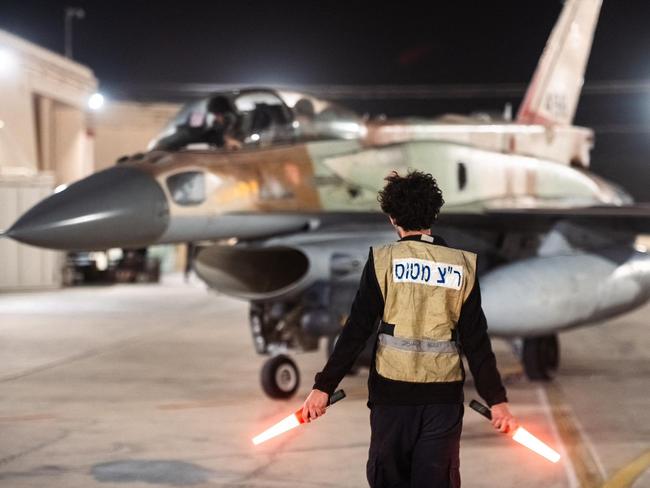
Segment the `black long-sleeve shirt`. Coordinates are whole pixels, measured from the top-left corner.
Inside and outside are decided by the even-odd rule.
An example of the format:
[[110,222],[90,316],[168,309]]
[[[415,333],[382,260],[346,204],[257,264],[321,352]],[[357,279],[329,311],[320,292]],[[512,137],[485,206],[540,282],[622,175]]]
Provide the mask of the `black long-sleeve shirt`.
[[[348,318],[329,360],[322,371],[316,374],[314,388],[331,395],[364,348],[370,336],[377,331],[378,319],[383,316],[384,302],[375,272],[373,257],[371,249],[361,277],[360,284]],[[506,392],[496,366],[496,361],[487,332],[487,322],[481,307],[481,299],[478,278],[476,278],[471,291],[462,307],[457,326],[457,339],[462,351],[467,358],[478,392],[490,406],[507,401]],[[376,342],[368,380],[369,398],[368,405],[377,404],[408,404],[463,403],[463,381],[420,383],[393,380],[383,377],[377,373],[375,366]],[[442,237],[434,236],[434,244],[439,245],[446,245]],[[419,239],[419,236],[408,236],[401,240]]]

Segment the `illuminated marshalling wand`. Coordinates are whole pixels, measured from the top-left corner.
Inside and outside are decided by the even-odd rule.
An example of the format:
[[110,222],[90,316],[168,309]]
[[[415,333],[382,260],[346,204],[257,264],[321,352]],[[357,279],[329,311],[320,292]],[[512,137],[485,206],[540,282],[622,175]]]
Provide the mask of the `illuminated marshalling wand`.
[[[554,463],[558,462],[560,458],[560,454],[547,445],[522,427],[518,427],[512,435],[512,439]],[[490,409],[476,400],[472,400],[469,405],[473,409],[491,421],[492,417]]]
[[[252,439],[253,444],[258,445],[270,439],[286,432],[306,422],[302,416],[302,408],[301,408],[265,431]],[[343,399],[346,395],[343,390],[338,390],[331,395],[328,405],[328,407],[332,405],[338,401]]]

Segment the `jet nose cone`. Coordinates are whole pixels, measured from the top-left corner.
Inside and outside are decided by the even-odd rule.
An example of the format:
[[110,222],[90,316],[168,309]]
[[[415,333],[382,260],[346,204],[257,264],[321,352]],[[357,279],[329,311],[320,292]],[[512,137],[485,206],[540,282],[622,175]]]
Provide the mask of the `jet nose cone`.
[[143,247],[154,242],[164,233],[169,221],[169,211],[166,198],[162,189],[152,176],[136,168],[124,166],[111,168],[92,175],[45,199],[26,212],[6,233],[9,237],[24,243],[47,248],[67,250],[82,250],[105,249],[112,247]]

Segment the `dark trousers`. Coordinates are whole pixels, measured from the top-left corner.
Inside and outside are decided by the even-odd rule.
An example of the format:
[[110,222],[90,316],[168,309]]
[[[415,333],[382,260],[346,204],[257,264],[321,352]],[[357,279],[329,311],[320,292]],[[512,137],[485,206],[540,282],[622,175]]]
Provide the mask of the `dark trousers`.
[[431,404],[427,405],[373,405],[370,413],[371,437],[367,467],[367,477],[371,488],[460,488],[459,455],[459,447],[464,409],[462,404]]

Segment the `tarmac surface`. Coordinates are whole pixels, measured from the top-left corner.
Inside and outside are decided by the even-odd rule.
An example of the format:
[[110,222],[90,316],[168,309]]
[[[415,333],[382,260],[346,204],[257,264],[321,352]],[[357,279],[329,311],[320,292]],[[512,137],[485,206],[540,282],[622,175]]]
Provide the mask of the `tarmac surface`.
[[[265,359],[255,354],[247,324],[247,304],[209,292],[197,281],[187,286],[175,275],[158,285],[125,285],[0,295],[0,487],[121,487],[183,486],[204,487],[364,487],[369,434],[369,411],[366,406],[366,373],[344,379],[342,385],[349,397],[332,408],[325,417],[255,448],[249,439],[300,406],[325,358],[322,351],[297,356],[303,379],[299,395],[290,401],[267,400],[259,386],[259,371]],[[528,383],[505,342],[493,341],[502,373],[506,379],[512,410],[529,430],[557,448],[563,456],[559,464],[552,464],[495,432],[487,421],[466,407],[461,452],[461,473],[464,487],[650,487],[650,337],[648,333],[650,305],[593,328],[578,329],[561,334],[562,362],[558,376],[551,384]],[[466,389],[466,403],[477,396],[470,383]]]

